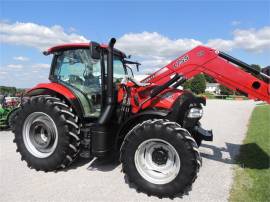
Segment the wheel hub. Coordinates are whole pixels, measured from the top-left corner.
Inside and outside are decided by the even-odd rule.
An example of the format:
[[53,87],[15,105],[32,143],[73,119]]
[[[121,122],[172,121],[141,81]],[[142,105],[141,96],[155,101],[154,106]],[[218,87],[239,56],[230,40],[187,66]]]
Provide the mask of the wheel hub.
[[162,165],[166,164],[166,163],[168,159],[168,151],[167,151],[161,147],[159,148],[155,148],[152,154],[152,161],[158,165]]
[[52,118],[48,115],[42,112],[34,112],[27,117],[24,123],[23,130],[23,139],[26,147],[29,152],[35,156],[39,158],[45,158],[49,156],[53,153],[56,148],[58,140],[58,131],[56,126]]
[[53,142],[55,138],[53,136],[52,132],[44,123],[40,122],[34,122],[30,127],[30,139],[32,143],[39,151],[43,151],[50,146],[51,142]]
[[168,142],[162,139],[156,139],[152,138],[154,139],[149,139],[142,142],[138,147],[135,153],[134,159],[136,168],[141,176],[148,181],[155,184],[166,184],[170,182],[175,179],[178,174],[180,170],[180,158],[175,148]]

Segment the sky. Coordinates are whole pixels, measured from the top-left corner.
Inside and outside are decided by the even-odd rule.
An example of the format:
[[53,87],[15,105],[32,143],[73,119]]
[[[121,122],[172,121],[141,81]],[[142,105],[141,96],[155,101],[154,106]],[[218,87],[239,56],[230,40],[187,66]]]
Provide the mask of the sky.
[[142,63],[140,75],[151,72],[164,66],[172,60],[198,45],[204,45],[219,49],[249,64],[258,64],[263,67],[270,64],[270,1],[175,1],[141,1],[67,1],[4,1],[0,0],[0,85],[28,88],[42,82],[48,82],[48,77],[50,66],[51,56],[44,56],[41,52],[52,46],[65,43],[96,41],[100,43],[107,43],[112,36],[117,39],[116,47],[128,54],[132,54],[132,59]]

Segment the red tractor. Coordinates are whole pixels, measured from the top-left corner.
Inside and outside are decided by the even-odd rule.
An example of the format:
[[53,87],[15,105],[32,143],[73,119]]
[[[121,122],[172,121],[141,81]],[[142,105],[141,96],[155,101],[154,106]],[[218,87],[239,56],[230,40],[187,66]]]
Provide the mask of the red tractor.
[[131,73],[131,65],[139,66],[139,63],[128,60],[124,53],[114,48],[116,40],[112,38],[108,45],[101,45],[95,42],[79,44],[71,44],[56,46],[45,51],[45,55],[53,54],[49,78],[51,82],[40,84],[27,92],[25,96],[26,101],[21,106],[13,120],[14,141],[17,145],[17,150],[21,155],[21,159],[26,161],[30,168],[47,172],[65,168],[71,164],[78,156],[86,158],[93,157],[101,158],[114,154],[119,155],[123,170],[129,181],[140,191],[150,195],[172,198],[188,191],[195,180],[201,164],[201,157],[198,149],[202,140],[211,141],[213,137],[212,132],[202,128],[199,122],[203,114],[202,107],[206,102],[204,98],[198,97],[187,91],[180,90],[176,88],[188,79],[198,74],[203,73],[213,77],[220,83],[232,89],[243,93],[250,98],[259,99],[270,103],[269,70],[262,72],[255,70],[247,64],[219,51],[207,47],[199,46],[181,56],[164,67],[140,82],[134,79]]

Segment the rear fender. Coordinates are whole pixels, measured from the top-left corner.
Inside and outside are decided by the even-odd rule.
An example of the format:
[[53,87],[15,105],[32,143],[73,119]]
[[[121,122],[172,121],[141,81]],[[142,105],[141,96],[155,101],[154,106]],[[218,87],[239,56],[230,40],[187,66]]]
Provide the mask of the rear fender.
[[64,86],[60,84],[56,83],[41,83],[43,84],[38,84],[38,85],[31,89],[26,92],[25,96],[29,96],[29,97],[41,95],[55,95],[66,100],[75,111],[80,118],[82,118],[84,113],[83,114],[83,109],[80,102],[77,98],[73,93],[73,92]]

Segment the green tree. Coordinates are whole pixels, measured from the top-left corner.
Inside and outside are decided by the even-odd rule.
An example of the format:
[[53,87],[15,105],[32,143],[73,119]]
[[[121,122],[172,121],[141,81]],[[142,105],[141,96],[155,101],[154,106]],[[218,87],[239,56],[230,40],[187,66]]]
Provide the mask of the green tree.
[[189,89],[190,91],[191,87],[191,80],[187,80],[183,85],[184,90],[185,89]]
[[254,64],[249,65],[254,69],[258,70],[256,71],[261,71],[261,69],[260,65]]
[[200,74],[196,76],[191,80],[190,87],[191,91],[197,94],[204,93],[206,88],[206,80],[203,74]]
[[234,91],[226,87],[227,86],[220,85],[220,94],[223,95],[230,95],[234,94]]
[[211,83],[217,83],[215,79],[212,77],[206,74],[204,74],[206,81],[206,82]]
[[14,87],[0,86],[0,95],[15,96],[15,95],[24,91],[24,89],[17,89]]
[[[259,65],[255,64],[251,64],[250,66],[254,69],[260,72],[261,71],[261,67]],[[258,75],[252,72],[251,74],[256,77],[258,77]]]

